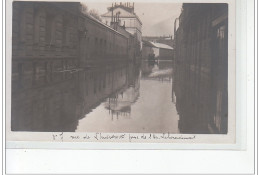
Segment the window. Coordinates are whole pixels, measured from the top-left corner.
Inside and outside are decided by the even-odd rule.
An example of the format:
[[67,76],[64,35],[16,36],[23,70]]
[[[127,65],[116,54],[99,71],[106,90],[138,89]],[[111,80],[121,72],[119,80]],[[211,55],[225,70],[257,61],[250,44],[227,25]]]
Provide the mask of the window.
[[217,36],[218,38],[223,39],[225,36],[225,26],[221,26],[218,30],[217,32]]
[[34,18],[34,43],[38,44],[40,39],[40,12],[35,11],[36,14]]
[[94,76],[94,94],[96,94],[97,90],[97,78],[98,77]]
[[55,29],[54,31],[54,17],[53,15],[49,15],[49,13],[46,17],[46,42],[48,45],[52,45],[53,43]]
[[99,80],[99,91],[101,91],[102,84],[100,83],[102,83],[102,79],[101,78],[103,77],[100,77]]
[[99,49],[99,53],[103,54],[101,53],[103,53],[103,48],[102,43],[103,45],[103,41],[104,40],[100,39]]
[[105,39],[104,41],[104,51],[105,55],[107,51],[107,44]]
[[70,34],[69,29],[69,24],[68,20],[65,20],[64,18],[63,22],[63,26],[62,37],[62,41],[64,46],[68,46],[69,44],[69,38]]
[[85,72],[85,93],[87,97],[88,95],[88,74],[89,73]]
[[98,40],[99,39],[95,38],[95,46],[94,51],[95,49],[95,56],[97,54],[98,50]]
[[103,88],[106,88],[106,74],[104,72],[103,77]]

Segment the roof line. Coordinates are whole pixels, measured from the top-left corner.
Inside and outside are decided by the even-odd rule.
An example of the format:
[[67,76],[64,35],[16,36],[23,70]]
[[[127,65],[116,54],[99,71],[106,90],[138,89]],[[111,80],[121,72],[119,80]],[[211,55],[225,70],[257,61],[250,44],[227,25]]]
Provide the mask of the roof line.
[[[126,10],[124,10],[131,14],[135,16],[133,17],[136,17],[141,24],[142,26],[142,23],[139,17],[136,13],[133,13],[133,14],[129,12]],[[107,15],[110,11],[107,12],[101,15],[103,17],[112,17],[110,16],[105,16],[106,13]],[[116,7],[119,8],[121,7]],[[116,8],[115,7],[115,9],[116,9]],[[111,11],[111,13],[112,13],[112,12]],[[119,17],[120,19],[120,16]],[[130,17],[129,16],[129,18],[130,18]]]

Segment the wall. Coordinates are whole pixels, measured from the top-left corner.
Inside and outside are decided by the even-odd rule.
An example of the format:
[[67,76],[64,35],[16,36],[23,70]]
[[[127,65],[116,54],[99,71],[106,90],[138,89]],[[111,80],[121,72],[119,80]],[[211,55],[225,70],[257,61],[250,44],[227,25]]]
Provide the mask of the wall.
[[108,61],[124,60],[126,61],[128,57],[128,38],[119,32],[91,18],[85,17],[81,17],[79,21],[80,21],[80,29],[82,33],[82,37],[80,37],[81,45],[83,52],[81,56],[81,66],[97,63],[104,63]]
[[142,39],[146,41],[149,41],[157,43],[162,43],[170,46],[173,47],[174,41],[172,36],[166,36],[168,37],[164,36],[143,36]]
[[162,60],[173,60],[173,52],[174,54],[173,50],[169,49],[160,48],[159,51],[159,59]]
[[152,48],[152,47],[147,46],[143,46],[142,53],[142,58],[144,59],[148,59],[149,55],[154,53],[153,49]]
[[219,133],[226,134],[228,130],[228,99],[227,84],[228,76],[227,72],[228,54],[227,38],[228,30],[228,17],[227,19],[228,9],[227,4],[183,4],[183,10],[179,18],[179,27],[175,35],[174,74],[173,72],[174,79],[173,84],[176,97],[176,107],[179,114],[180,115],[179,126],[180,131],[184,133]]
[[59,3],[47,2],[29,2],[14,1],[13,6],[12,56],[12,95],[11,118],[11,127],[13,131],[74,131],[77,126],[78,119],[84,116],[92,107],[96,105],[110,94],[125,86],[127,81],[127,69],[126,65],[128,42],[127,38],[118,32],[88,17],[82,15],[79,11],[80,7],[80,3],[66,2]]
[[70,72],[71,78],[68,78],[59,83],[50,83],[43,86],[20,93],[13,93],[12,104],[12,120],[11,125],[12,131],[48,131],[73,132],[77,129],[78,121],[112,94],[116,93],[121,89],[127,88],[128,76],[129,78],[127,65],[117,64],[112,65],[102,66],[86,70],[75,72]]
[[[141,56],[141,52],[142,46],[141,44],[142,40],[142,25],[137,16],[133,17],[131,17],[135,14],[130,14],[131,16],[127,15],[129,16],[126,17],[122,15],[120,17],[119,15],[120,25],[124,25],[124,21],[125,23],[125,27],[126,31],[127,31],[133,35],[134,35],[135,49],[135,56]],[[109,26],[111,22],[111,16],[104,16],[103,14],[102,18],[102,22]],[[113,13],[114,15],[118,12],[129,14],[129,12],[127,12],[124,10],[120,8],[116,8]]]

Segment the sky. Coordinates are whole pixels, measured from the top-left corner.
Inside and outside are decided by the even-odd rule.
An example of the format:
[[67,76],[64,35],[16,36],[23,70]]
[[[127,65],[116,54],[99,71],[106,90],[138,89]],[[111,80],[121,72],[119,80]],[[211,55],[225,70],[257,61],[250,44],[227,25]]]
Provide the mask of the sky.
[[[182,4],[180,3],[150,3],[152,2],[146,3],[142,2],[142,3],[135,2],[135,12],[139,17],[143,23],[142,28],[142,35],[145,36],[154,36],[173,35],[174,24],[174,20],[179,17],[181,10]],[[92,9],[96,9],[99,13],[100,15],[106,13],[107,11],[107,7],[111,6],[111,2],[92,2],[94,1],[89,2],[89,1],[86,2],[82,1],[88,6],[88,10]]]

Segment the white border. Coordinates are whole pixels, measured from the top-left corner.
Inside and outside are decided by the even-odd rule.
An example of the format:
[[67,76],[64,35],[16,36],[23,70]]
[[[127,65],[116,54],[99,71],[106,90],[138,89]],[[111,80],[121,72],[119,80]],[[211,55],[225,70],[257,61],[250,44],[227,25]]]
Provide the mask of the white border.
[[[7,143],[7,148],[56,148],[79,149],[244,149],[242,142],[245,143],[244,137],[241,137],[241,133],[244,133],[243,129],[239,123],[241,121],[243,112],[235,111],[236,107],[235,96],[236,82],[240,83],[241,78],[239,78],[237,82],[234,75],[240,73],[235,71],[236,60],[242,60],[239,54],[235,53],[236,49],[235,40],[238,38],[235,38],[236,34],[235,29],[243,25],[239,24],[239,21],[246,15],[239,13],[233,21],[236,12],[235,5],[236,4],[234,0],[218,0],[210,2],[229,3],[229,63],[228,73],[229,79],[228,83],[229,101],[229,110],[228,133],[227,135],[207,134],[196,134],[196,138],[193,140],[183,140],[179,139],[171,141],[167,140],[160,140],[163,144],[155,143],[159,141],[151,140],[145,142],[142,140],[137,141],[142,144],[129,143],[126,138],[123,143],[118,144],[116,140],[110,143],[101,143],[82,142],[83,140],[79,143],[68,143],[74,141],[67,139],[72,135],[78,135],[82,137],[87,133],[63,133],[64,138],[68,138],[62,142],[51,143],[52,134],[59,134],[61,133],[33,132],[10,132],[10,118],[11,105],[6,105],[6,129],[8,142]],[[7,19],[8,23],[7,27],[11,29],[11,21],[12,17],[10,9],[12,9],[12,0],[7,0]],[[10,97],[11,95],[10,88],[7,88],[6,104],[11,104]],[[7,49],[6,58],[11,58],[11,45],[6,45]],[[10,41],[11,35],[10,29],[7,33],[8,42]],[[7,66],[7,75],[11,74],[10,66]],[[185,134],[176,134],[176,137],[187,137]],[[179,0],[163,1],[164,2],[184,2]],[[209,2],[205,0],[195,1],[193,0],[187,2]],[[9,77],[7,80],[7,86],[10,87],[11,82]],[[10,65],[11,63],[10,59],[6,59],[6,65]],[[239,71],[246,72],[246,69],[236,69]],[[247,84],[243,84],[236,87],[243,87]],[[240,110],[245,109],[238,106],[237,109]],[[241,31],[245,33],[244,26]],[[150,2],[157,2],[159,1],[153,0]],[[140,136],[143,134],[134,134]],[[141,0],[137,2],[145,2]],[[245,5],[240,7],[246,7]],[[93,132],[92,135],[96,135]],[[38,140],[43,142],[37,142]],[[191,143],[193,144],[186,144]]]
[[[173,173],[177,174],[182,173],[211,173],[218,174],[222,173],[243,174],[254,174],[254,139],[254,120],[253,116],[254,96],[254,78],[253,63],[254,49],[252,41],[254,40],[253,27],[252,28],[254,22],[253,13],[254,6],[252,0],[244,0],[243,3],[247,9],[247,22],[242,24],[245,26],[247,35],[246,42],[241,42],[242,46],[247,46],[247,54],[242,56],[243,60],[247,60],[247,74],[245,78],[241,80],[241,84],[246,84],[247,90],[247,96],[242,98],[243,104],[247,105],[248,109],[245,113],[247,117],[247,142],[245,151],[188,151],[167,150],[157,151],[148,150],[144,151],[132,150],[124,151],[112,150],[108,151],[100,150],[96,151],[90,150],[46,150],[24,149],[7,149],[7,173],[64,173],[68,174],[85,173]],[[246,66],[240,65],[243,70]],[[244,126],[245,122],[240,124]]]

